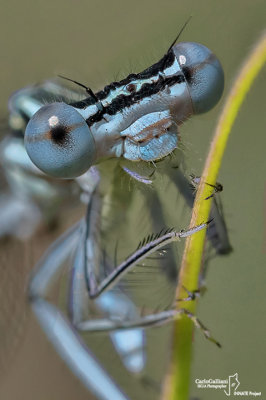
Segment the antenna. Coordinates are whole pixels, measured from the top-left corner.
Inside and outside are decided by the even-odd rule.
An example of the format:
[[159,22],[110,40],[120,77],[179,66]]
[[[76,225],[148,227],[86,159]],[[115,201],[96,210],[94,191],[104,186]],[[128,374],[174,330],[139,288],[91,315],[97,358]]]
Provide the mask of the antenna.
[[99,101],[96,95],[92,90],[92,89],[81,83],[75,80],[69,78],[62,75],[57,75],[61,78],[69,81],[72,82],[85,89],[87,93],[88,94],[94,99],[97,104]]

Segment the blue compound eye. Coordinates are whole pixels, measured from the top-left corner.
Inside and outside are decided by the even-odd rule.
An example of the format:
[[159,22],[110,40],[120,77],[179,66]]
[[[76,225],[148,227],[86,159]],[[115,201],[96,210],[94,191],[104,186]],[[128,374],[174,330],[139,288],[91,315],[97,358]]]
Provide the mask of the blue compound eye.
[[44,172],[52,176],[63,178],[73,178],[78,176],[85,172],[92,165],[95,158],[95,142],[90,130],[84,119],[76,109],[71,106],[64,103],[53,103],[44,106],[34,114],[27,126],[25,134],[25,146],[29,156],[35,165]]
[[192,101],[195,114],[207,112],[215,106],[221,97],[224,87],[224,75],[222,67],[219,61],[213,53],[206,47],[200,44],[192,42],[182,42],[173,46],[173,50],[176,57],[184,74],[189,87],[190,94]]

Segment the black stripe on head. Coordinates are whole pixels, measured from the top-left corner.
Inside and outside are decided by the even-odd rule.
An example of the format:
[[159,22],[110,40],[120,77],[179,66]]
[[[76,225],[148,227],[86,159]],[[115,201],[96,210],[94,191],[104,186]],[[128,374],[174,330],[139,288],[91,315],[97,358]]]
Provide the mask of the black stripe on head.
[[89,127],[95,123],[101,121],[103,118],[104,114],[113,115],[117,113],[122,111],[123,109],[131,106],[137,102],[145,98],[156,94],[163,89],[168,86],[169,87],[180,83],[185,82],[185,76],[181,73],[165,78],[160,74],[157,82],[151,83],[144,83],[139,91],[131,94],[127,95],[122,94],[113,99],[113,100],[109,105],[98,111],[93,115],[89,117],[86,121]]
[[[95,95],[99,101],[101,101],[107,98],[111,91],[126,85],[130,84],[132,81],[137,80],[148,79],[161,73],[163,74],[164,70],[169,67],[174,63],[175,59],[174,52],[171,50],[163,56],[161,60],[151,66],[143,71],[137,74],[129,74],[126,78],[121,80],[122,81],[114,82],[104,87],[104,89],[96,93]],[[84,109],[88,106],[96,104],[95,98],[90,97],[81,101],[69,104],[72,106],[79,109]]]

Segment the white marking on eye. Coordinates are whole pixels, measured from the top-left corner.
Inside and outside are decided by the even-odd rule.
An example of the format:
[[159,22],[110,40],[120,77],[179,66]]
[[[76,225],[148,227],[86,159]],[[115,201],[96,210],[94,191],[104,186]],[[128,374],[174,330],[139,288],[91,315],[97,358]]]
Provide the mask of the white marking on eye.
[[49,126],[51,127],[55,127],[59,122],[59,121],[58,117],[54,115],[55,116],[51,116],[48,121],[49,122]]
[[180,65],[184,65],[186,62],[186,57],[184,55],[180,55],[179,58],[179,63]]

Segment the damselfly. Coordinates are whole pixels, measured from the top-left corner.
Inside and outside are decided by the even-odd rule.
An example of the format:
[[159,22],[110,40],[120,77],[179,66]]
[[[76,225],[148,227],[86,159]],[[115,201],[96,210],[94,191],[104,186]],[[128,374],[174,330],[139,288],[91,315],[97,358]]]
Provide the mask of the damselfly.
[[[87,216],[55,243],[40,263],[30,283],[29,294],[33,309],[44,330],[57,350],[72,370],[99,399],[127,399],[126,388],[122,391],[115,382],[117,377],[114,370],[105,371],[89,349],[93,333],[105,333],[111,340],[125,369],[136,376],[138,380],[154,382],[154,378],[145,376],[146,366],[149,359],[149,333],[154,327],[174,320],[179,312],[172,310],[174,300],[174,291],[178,275],[178,261],[175,249],[172,245],[179,239],[206,227],[205,223],[188,231],[165,229],[165,180],[172,181],[191,206],[193,202],[193,194],[189,183],[180,171],[175,154],[180,141],[179,126],[191,115],[206,112],[216,104],[221,97],[224,81],[222,67],[212,52],[202,45],[190,42],[177,44],[173,43],[161,60],[141,73],[131,74],[121,81],[112,83],[96,94],[86,87],[89,96],[82,101],[52,103],[42,106],[41,101],[34,98],[33,89],[20,96],[20,111],[30,119],[25,132],[25,146],[32,161],[44,172],[54,177],[73,178],[80,176],[79,181],[88,202]],[[209,231],[209,236],[217,252],[225,252],[230,248],[224,226],[222,236],[219,230],[219,213],[215,208],[212,212],[217,214],[216,222]],[[159,232],[139,241],[147,231]],[[178,221],[172,216],[173,225],[177,227]]]

